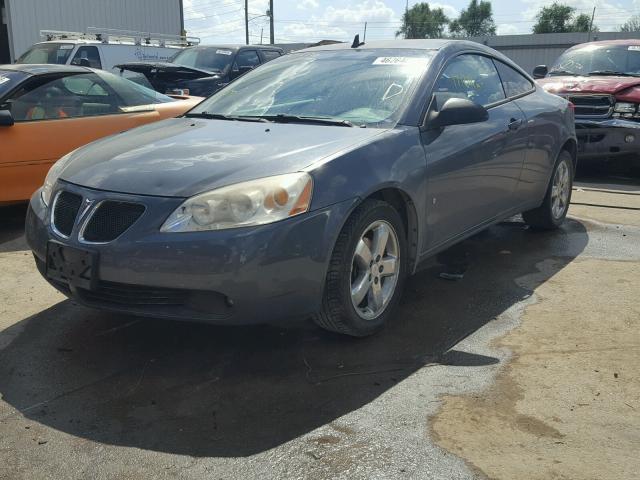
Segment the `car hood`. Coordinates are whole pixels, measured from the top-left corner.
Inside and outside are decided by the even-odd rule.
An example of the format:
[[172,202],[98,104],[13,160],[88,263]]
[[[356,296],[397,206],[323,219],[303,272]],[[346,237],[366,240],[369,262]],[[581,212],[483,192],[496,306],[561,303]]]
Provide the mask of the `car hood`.
[[366,142],[388,130],[368,128],[352,128],[336,126],[250,122],[185,118],[176,118],[162,121],[99,140],[74,152],[63,169],[60,178],[65,181],[91,188],[116,192],[159,196],[186,197],[222,186],[253,179],[298,171],[316,162]]
[[606,76],[554,76],[536,80],[544,89],[550,93],[590,93],[617,94],[629,89],[640,86],[640,77]]
[[144,74],[146,76],[152,73],[161,72],[167,74],[175,74],[183,78],[187,77],[194,78],[201,78],[219,74],[221,72],[213,71],[209,71],[192,67],[189,67],[169,62],[132,62],[115,65],[116,68]]

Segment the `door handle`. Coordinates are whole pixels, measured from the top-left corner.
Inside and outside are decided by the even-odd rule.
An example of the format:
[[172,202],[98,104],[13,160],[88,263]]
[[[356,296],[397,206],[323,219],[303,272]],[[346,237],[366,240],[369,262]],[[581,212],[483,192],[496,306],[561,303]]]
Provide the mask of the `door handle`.
[[523,121],[522,119],[518,119],[512,118],[511,120],[510,118],[510,123],[508,125],[508,129],[512,131],[514,131],[521,127],[523,123]]

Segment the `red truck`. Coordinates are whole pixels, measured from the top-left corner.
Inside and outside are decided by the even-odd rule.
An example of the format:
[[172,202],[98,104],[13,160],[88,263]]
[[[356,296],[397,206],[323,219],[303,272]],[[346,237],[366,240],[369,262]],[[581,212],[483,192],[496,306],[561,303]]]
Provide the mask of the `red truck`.
[[533,74],[539,84],[547,91],[566,98],[575,105],[576,131],[579,144],[579,156],[581,160],[609,161],[617,159],[635,168],[640,165],[640,40],[614,40],[593,42],[577,45],[565,51],[551,68],[541,64],[535,68]]

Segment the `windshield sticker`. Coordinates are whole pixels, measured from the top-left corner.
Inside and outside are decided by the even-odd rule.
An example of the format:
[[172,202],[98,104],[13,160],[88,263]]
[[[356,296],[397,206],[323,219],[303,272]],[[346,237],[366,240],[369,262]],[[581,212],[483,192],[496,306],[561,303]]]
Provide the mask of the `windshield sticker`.
[[628,50],[633,51],[640,51],[640,45],[630,45],[632,46],[628,46]]
[[216,50],[216,54],[229,55],[233,54],[232,53],[232,51],[228,50]]
[[10,78],[3,76],[0,75],[0,85],[4,84],[5,83],[10,81]]
[[375,65],[403,65],[415,67],[418,66],[427,66],[427,59],[418,57],[377,57],[372,64]]
[[71,44],[61,44],[59,47],[60,50],[69,50],[73,49],[75,45]]

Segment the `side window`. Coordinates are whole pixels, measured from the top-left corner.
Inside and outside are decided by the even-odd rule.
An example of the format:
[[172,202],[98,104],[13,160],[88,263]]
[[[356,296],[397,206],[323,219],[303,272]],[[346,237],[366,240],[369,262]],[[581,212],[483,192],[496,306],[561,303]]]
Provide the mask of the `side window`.
[[242,67],[255,67],[260,64],[260,60],[256,51],[254,50],[243,50],[238,53],[234,65],[234,70],[238,70]]
[[94,46],[82,46],[78,48],[78,49],[71,62],[72,65],[76,65],[100,69],[102,68],[98,48]]
[[265,62],[278,58],[281,56],[280,52],[275,50],[262,50],[262,54],[263,54],[265,58]]
[[531,91],[534,87],[532,82],[514,69],[501,62],[496,60],[494,61],[503,84],[507,97],[512,97]]
[[436,82],[434,90],[438,105],[442,105],[450,98],[465,98],[484,106],[502,100],[505,96],[499,76],[493,62],[488,58],[480,55],[470,54],[463,54],[450,61]]
[[39,79],[15,93],[9,101],[13,117],[17,122],[24,121],[46,120],[93,116],[121,113],[119,101],[104,82],[94,73],[62,77],[48,81]]

